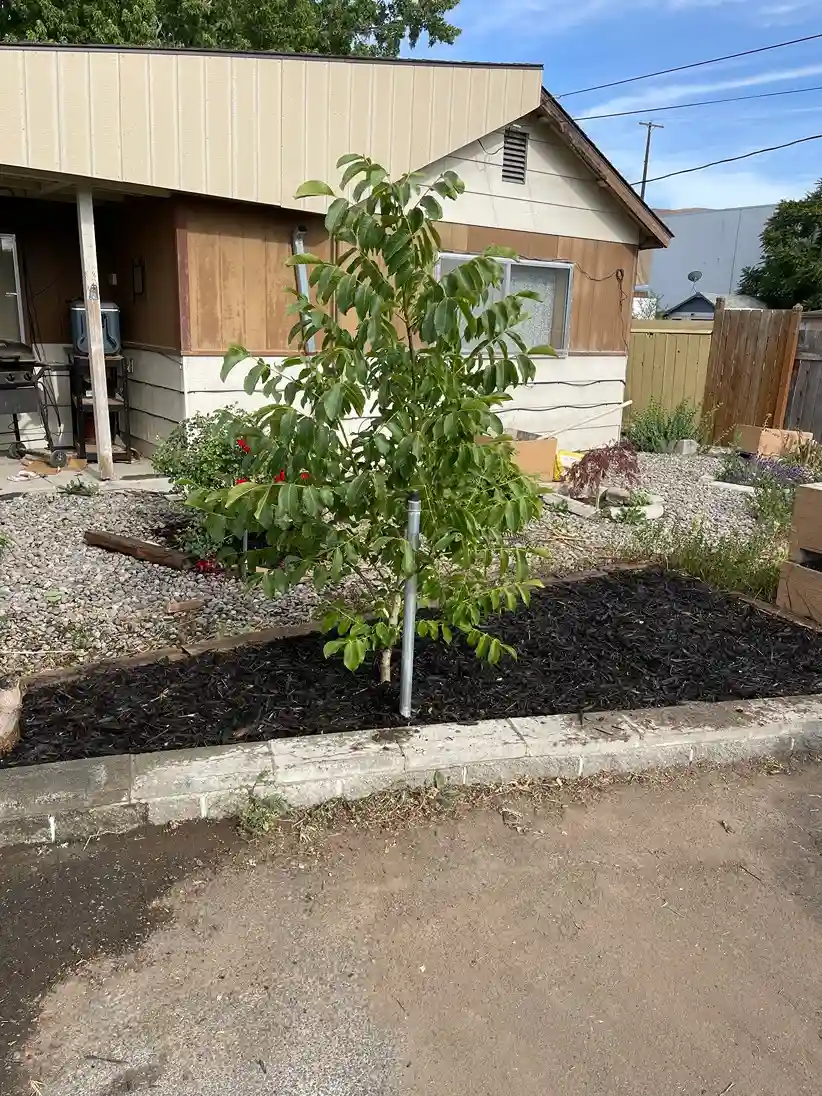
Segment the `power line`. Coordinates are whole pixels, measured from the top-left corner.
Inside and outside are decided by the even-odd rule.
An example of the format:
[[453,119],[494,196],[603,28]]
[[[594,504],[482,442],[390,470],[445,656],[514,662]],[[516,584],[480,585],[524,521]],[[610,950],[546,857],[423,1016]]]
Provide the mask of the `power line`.
[[764,98],[799,94],[818,91],[822,91],[822,85],[813,87],[756,94],[676,104],[669,104],[665,106],[645,108],[611,113],[582,116],[576,117],[576,121],[607,119],[628,116],[712,105]]
[[675,73],[724,61],[749,56],[776,49],[822,38],[822,32],[800,38],[709,59],[666,69],[634,77],[622,79],[561,94],[554,97],[559,99],[588,92],[601,90],[655,77]]
[[[659,176],[647,179],[647,183],[659,181],[684,174],[703,170],[715,166],[745,159],[755,156],[815,140],[822,139],[822,133],[793,140],[786,143],[755,150],[747,153],[722,159],[705,164],[675,171]],[[639,186],[639,182],[630,185]]]

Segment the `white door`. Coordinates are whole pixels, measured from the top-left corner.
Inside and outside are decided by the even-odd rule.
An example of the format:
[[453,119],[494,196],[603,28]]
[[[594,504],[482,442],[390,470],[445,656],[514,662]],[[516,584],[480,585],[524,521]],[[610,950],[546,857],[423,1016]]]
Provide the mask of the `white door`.
[[22,302],[21,298],[15,236],[11,235],[0,235],[0,339],[9,342],[23,342]]

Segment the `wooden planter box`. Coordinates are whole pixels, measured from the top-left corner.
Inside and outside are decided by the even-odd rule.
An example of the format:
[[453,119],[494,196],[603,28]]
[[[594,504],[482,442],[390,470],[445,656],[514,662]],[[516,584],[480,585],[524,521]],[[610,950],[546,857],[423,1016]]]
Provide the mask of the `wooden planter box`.
[[737,425],[736,432],[739,448],[742,452],[767,456],[775,456],[782,455],[799,442],[813,439],[813,434],[809,432],[790,430],[784,430],[746,425]]
[[[542,482],[552,482],[555,477],[555,469],[557,450],[557,438],[549,438],[534,440],[517,439],[512,437],[511,442],[514,450],[513,458],[520,471],[535,476]],[[484,443],[493,439],[487,438],[478,438],[479,443]]]
[[810,568],[794,562],[787,562],[782,567],[776,600],[776,604],[779,609],[822,626],[822,572]]
[[803,562],[803,552],[822,553],[822,484],[801,485],[796,489],[790,539],[791,559],[798,562]]

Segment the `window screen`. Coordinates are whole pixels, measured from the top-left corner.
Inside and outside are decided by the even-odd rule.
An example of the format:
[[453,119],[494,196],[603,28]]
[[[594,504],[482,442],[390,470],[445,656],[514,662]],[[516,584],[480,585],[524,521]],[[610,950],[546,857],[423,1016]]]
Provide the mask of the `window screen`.
[[[502,296],[525,290],[531,290],[539,294],[540,301],[526,300],[523,307],[529,317],[515,328],[527,346],[549,345],[558,351],[568,350],[568,335],[567,326],[571,271],[570,265],[559,264],[516,262],[502,260],[501,264],[506,272],[501,290],[493,291],[484,307]],[[440,257],[440,277],[452,271],[470,256],[446,255]]]

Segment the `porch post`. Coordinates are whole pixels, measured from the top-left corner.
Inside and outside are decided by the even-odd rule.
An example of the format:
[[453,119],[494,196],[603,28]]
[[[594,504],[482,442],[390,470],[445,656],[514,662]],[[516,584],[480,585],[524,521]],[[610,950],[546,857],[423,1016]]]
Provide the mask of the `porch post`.
[[78,190],[76,196],[84,297],[88,331],[91,384],[98,467],[101,479],[108,480],[114,477],[104,344],[103,334],[92,192],[88,189]]

